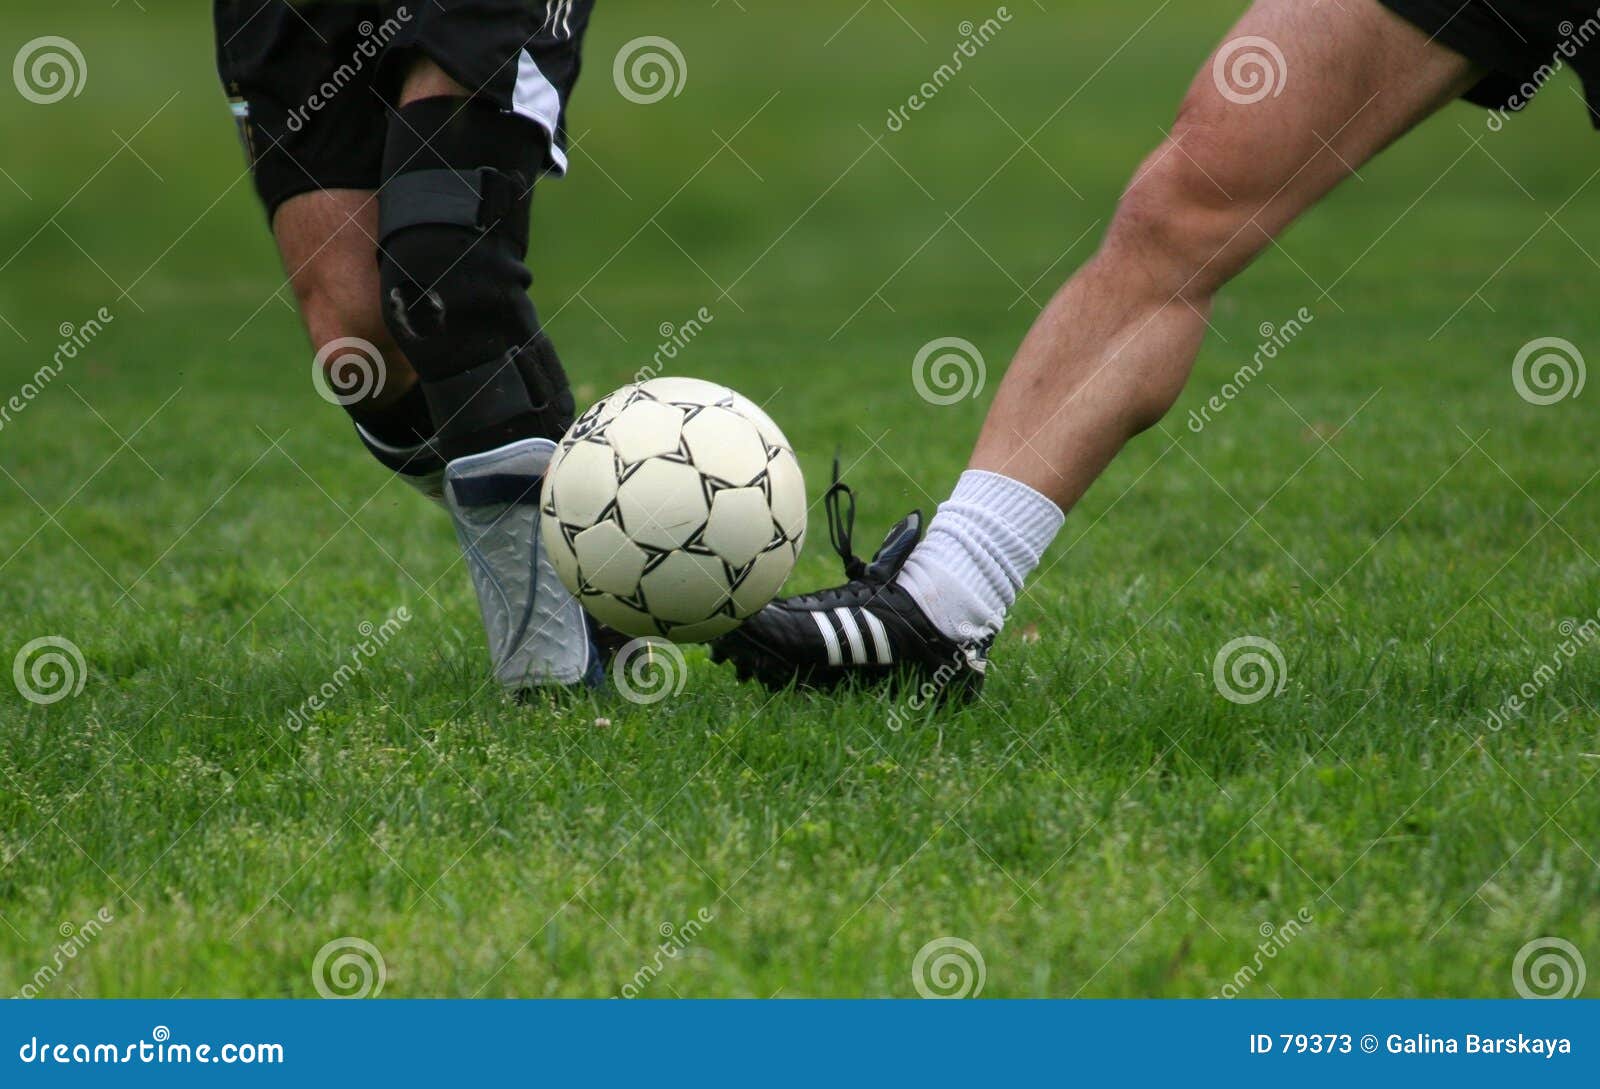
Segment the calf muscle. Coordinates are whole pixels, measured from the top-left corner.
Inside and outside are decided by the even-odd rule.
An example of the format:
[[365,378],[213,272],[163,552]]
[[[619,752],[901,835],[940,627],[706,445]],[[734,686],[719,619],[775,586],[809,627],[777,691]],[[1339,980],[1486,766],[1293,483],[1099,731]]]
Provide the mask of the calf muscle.
[[997,394],[971,462],[972,468],[1010,475],[1069,509],[1129,439],[1158,421],[1181,393],[1206,330],[1212,298],[1294,220],[1362,164],[1467,88],[1478,75],[1464,58],[1436,44],[1372,0],[1311,7],[1296,0],[1259,0],[1230,32],[1224,46],[1246,37],[1265,39],[1279,48],[1285,62],[1269,76],[1283,82],[1280,93],[1249,102],[1232,93],[1208,60],[1192,85],[1169,136],[1135,173],[1099,251],[1056,295],[1025,338]]

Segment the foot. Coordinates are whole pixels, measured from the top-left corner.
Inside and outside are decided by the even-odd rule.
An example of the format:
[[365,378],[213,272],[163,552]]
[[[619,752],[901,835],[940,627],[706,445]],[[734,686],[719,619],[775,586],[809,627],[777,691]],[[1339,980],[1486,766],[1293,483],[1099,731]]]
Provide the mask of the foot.
[[[854,556],[849,545],[855,505],[846,487],[836,483],[826,497],[834,545],[844,560],[848,582],[839,587],[774,601],[712,646],[713,661],[733,663],[741,680],[754,679],[775,690],[792,684],[827,690],[849,682],[916,687],[926,702],[975,698],[984,681],[990,638],[952,639],[937,629],[911,597],[893,581],[922,534],[921,512],[912,512],[892,529],[870,564]],[[842,511],[841,497],[849,500],[848,508]]]
[[539,495],[542,478],[557,444],[547,439],[526,439],[492,451],[452,460],[444,470],[444,493],[480,604],[496,680],[507,690],[518,693],[545,686],[600,685],[605,672],[587,615],[561,583],[543,548],[539,532]]

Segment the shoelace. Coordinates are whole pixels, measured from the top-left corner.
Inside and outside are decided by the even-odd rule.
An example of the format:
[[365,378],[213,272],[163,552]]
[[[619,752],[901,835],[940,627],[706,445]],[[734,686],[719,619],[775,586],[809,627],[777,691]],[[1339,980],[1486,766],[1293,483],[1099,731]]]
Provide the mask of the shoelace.
[[832,482],[824,496],[824,503],[828,519],[830,542],[843,562],[847,579],[854,581],[863,579],[867,572],[867,564],[853,552],[853,532],[856,509],[855,497],[851,488],[841,480],[840,459],[836,452],[832,469]]

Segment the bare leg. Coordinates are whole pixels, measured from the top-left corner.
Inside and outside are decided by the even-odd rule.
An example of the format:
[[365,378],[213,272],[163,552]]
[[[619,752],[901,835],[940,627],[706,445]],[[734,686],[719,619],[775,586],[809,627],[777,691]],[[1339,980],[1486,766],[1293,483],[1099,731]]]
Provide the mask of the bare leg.
[[399,105],[405,105],[423,98],[443,96],[468,97],[471,91],[449,76],[434,62],[424,57],[417,60],[408,72],[401,91]]
[[320,190],[293,196],[280,207],[273,218],[273,230],[307,331],[316,352],[341,338],[358,338],[372,344],[382,356],[383,381],[375,386],[366,402],[349,405],[358,416],[365,409],[387,407],[402,397],[416,384],[416,375],[387,330],[381,310],[376,245],[379,212],[375,192],[350,190]]
[[[274,214],[273,229],[308,334],[325,370],[326,384],[360,426],[360,439],[378,460],[431,498],[440,499],[442,464],[430,441],[438,429],[419,385],[419,377],[385,319],[379,263],[379,193],[366,190],[318,190],[291,197]],[[419,58],[409,71],[401,92],[401,106],[423,98],[446,96],[466,98],[469,92],[426,58]],[[328,350],[341,341],[366,342],[343,350]]]
[[1208,62],[1187,93],[1170,136],[1143,164],[1124,195],[1101,249],[1057,294],[1026,336],[997,394],[969,465],[1021,481],[1066,509],[1073,506],[1127,441],[1161,419],[1181,392],[1200,346],[1214,295],[1294,220],[1351,172],[1470,86],[1478,75],[1470,64],[1371,0],[1312,6],[1296,0],[1258,0],[1226,37],[1227,42],[1252,34],[1276,44],[1284,58],[1282,95],[1243,104],[1223,96]]
[[[980,639],[998,630],[1022,585],[1059,529],[1063,517],[1127,442],[1167,413],[1190,375],[1216,292],[1243,269],[1282,231],[1351,172],[1471,85],[1478,75],[1472,65],[1371,0],[1312,6],[1297,0],[1257,0],[1192,84],[1168,139],[1147,159],[1125,193],[1100,250],[1053,299],[1025,339],[996,396],[969,467],[895,580],[946,638]],[[1258,81],[1239,80],[1240,62]]]
[[[383,380],[368,399],[374,408],[389,405],[411,390],[418,376],[384,324],[377,256],[379,209],[377,192],[361,190],[318,190],[293,196],[275,212],[272,229],[315,352],[340,338],[358,338],[371,344],[382,354]],[[402,87],[400,105],[435,96],[467,96],[470,92],[424,57],[414,64]]]
[[924,677],[922,692],[969,693],[982,684],[990,640],[1072,506],[1128,440],[1168,412],[1190,373],[1215,293],[1290,223],[1357,167],[1472,84],[1477,75],[1471,65],[1370,0],[1318,5],[1298,0],[1256,0],[1215,56],[1258,50],[1280,93],[1252,94],[1260,85],[1226,82],[1207,64],[1190,88],[1170,136],[1142,167],[1124,195],[1101,249],[1055,297],[1028,334],[1001,386],[967,471],[913,549],[913,535],[893,530],[872,568],[840,587],[774,602],[717,645],[714,654],[768,684],[834,684],[851,675],[892,678],[898,668]]

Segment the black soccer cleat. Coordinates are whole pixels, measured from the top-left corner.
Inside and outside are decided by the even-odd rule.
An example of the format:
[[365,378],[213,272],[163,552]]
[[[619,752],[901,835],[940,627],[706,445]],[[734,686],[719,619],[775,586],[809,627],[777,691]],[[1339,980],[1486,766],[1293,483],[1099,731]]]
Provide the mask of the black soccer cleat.
[[850,683],[915,689],[915,696],[927,702],[974,699],[984,682],[991,637],[957,641],[939,631],[907,592],[892,582],[922,535],[922,513],[914,511],[894,526],[869,564],[850,550],[855,504],[850,488],[837,481],[837,464],[835,482],[825,497],[832,543],[844,562],[848,582],[842,586],[774,601],[711,646],[712,661],[733,663],[740,680],[756,680],[773,690],[793,685],[826,690]]

